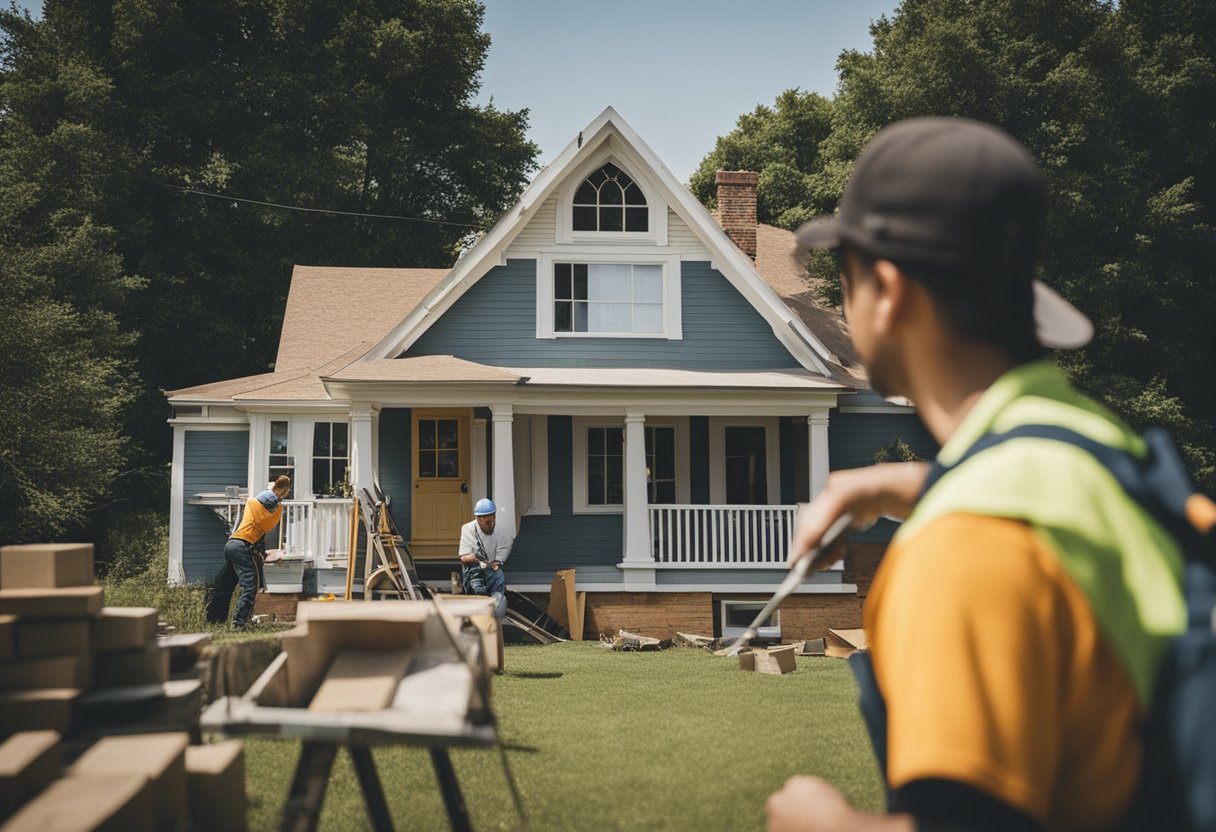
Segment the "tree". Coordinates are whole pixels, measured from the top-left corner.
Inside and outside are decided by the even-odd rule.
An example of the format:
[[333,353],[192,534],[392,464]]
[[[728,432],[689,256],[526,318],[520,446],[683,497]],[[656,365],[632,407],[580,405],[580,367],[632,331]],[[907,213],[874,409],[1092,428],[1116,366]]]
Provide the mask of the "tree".
[[[1216,201],[1213,161],[1216,127],[1210,116],[1216,106],[1216,7],[1202,1],[1176,4],[1145,0],[1112,4],[1090,0],[906,0],[893,16],[872,24],[873,50],[844,52],[838,62],[841,86],[830,103],[831,131],[820,140],[814,166],[801,172],[823,186],[804,203],[808,213],[826,213],[838,199],[854,160],[870,136],[887,123],[915,115],[961,115],[999,124],[1025,144],[1043,167],[1050,191],[1048,251],[1042,269],[1044,279],[1093,317],[1098,334],[1089,348],[1057,357],[1079,384],[1135,424],[1164,423],[1181,442],[1194,475],[1208,490],[1216,486],[1216,445],[1211,438],[1216,416],[1216,393],[1200,370],[1216,360],[1216,341],[1208,332],[1216,307],[1205,252],[1213,251]],[[840,300],[835,272],[815,259],[828,301]],[[746,132],[743,119],[734,133],[719,140],[720,148]]]
[[[490,38],[480,30],[484,9],[472,0],[234,0],[221,4],[179,0],[46,0],[42,20],[34,21],[15,10],[0,13],[1,65],[0,153],[21,155],[23,143],[47,144],[51,162],[4,167],[0,189],[37,194],[42,209],[14,218],[30,234],[49,234],[51,219],[69,211],[77,228],[89,222],[103,253],[114,255],[118,270],[111,281],[124,287],[122,301],[106,307],[121,338],[88,351],[99,359],[111,359],[134,385],[116,411],[130,440],[124,450],[127,468],[162,471],[168,456],[167,410],[160,391],[269,369],[273,361],[292,264],[437,267],[450,265],[462,241],[490,224],[518,197],[538,151],[525,137],[528,113],[472,104]],[[87,199],[61,182],[68,163],[79,168]],[[56,283],[43,296],[56,302],[69,298]],[[260,203],[323,209],[347,214],[294,211]],[[90,137],[66,148],[66,136]],[[82,280],[109,281],[109,271]],[[151,486],[162,501],[168,487]]]
[[[104,78],[60,55],[38,69],[40,88],[35,106],[6,75],[0,96],[0,204],[0,432],[0,541],[53,539],[89,523],[89,510],[108,496],[112,484],[123,475],[126,441],[122,434],[122,418],[135,393],[127,357],[132,340],[119,326],[118,313],[140,281],[125,274],[116,251],[113,229],[96,224],[92,218],[112,188],[120,187],[112,173],[121,169],[123,154],[102,132],[88,125],[108,103],[109,86]],[[36,28],[17,20],[12,24],[29,26],[26,36],[37,37]],[[19,109],[25,110],[25,119],[8,115]]]

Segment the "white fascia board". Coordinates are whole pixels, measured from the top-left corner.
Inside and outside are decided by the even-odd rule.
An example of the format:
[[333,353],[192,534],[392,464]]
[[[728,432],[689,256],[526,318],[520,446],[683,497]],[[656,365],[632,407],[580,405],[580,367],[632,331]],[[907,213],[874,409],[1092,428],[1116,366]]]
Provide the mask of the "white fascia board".
[[620,119],[610,106],[598,116],[527,186],[517,202],[473,247],[407,317],[364,355],[365,359],[394,358],[401,354],[473,284],[492,268],[500,263],[501,254],[562,180],[567,170],[598,149],[608,135],[606,129],[613,117]]
[[615,133],[621,141],[612,151],[634,157],[646,176],[662,191],[668,206],[678,211],[710,251],[712,260],[726,278],[768,322],[775,336],[804,368],[826,376],[832,375],[825,361],[839,363],[835,356],[811,333],[756,271],[754,263],[742,253],[708,211],[674,175],[644,141],[612,107],[607,107],[527,187],[519,200],[399,325],[366,353],[365,359],[390,358],[400,355],[473,284],[500,262],[501,254],[572,169],[594,153]]
[[665,188],[668,205],[681,211],[685,220],[714,256],[713,261],[722,273],[769,323],[775,335],[805,368],[824,375],[831,375],[825,360],[839,363],[836,357],[805,327],[761,276],[750,259],[742,253],[705,207],[675,177],[643,139],[622,119],[614,124],[626,145],[653,171],[661,187]]
[[242,410],[251,413],[308,411],[328,413],[339,412],[348,412],[350,405],[349,401],[341,400],[281,400],[265,399],[263,400],[242,400],[234,403]]

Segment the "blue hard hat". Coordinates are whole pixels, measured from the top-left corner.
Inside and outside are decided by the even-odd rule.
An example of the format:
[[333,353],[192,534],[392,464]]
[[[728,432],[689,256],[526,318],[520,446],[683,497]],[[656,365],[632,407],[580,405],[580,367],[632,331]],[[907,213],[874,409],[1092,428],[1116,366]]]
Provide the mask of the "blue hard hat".
[[487,498],[482,498],[475,505],[473,512],[474,516],[481,516],[495,514],[497,510],[495,503],[491,500]]

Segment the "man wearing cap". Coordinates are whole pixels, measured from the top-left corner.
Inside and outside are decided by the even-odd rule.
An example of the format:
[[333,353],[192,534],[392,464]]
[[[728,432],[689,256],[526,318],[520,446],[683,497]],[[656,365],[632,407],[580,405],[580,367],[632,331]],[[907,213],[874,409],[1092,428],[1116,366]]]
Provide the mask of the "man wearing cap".
[[1036,164],[1024,147],[995,127],[961,119],[918,117],[880,130],[859,158],[836,215],[800,228],[800,245],[834,250],[839,256],[850,334],[876,392],[909,398],[941,449],[937,462],[948,470],[924,491],[928,465],[890,465],[833,474],[822,494],[800,513],[794,551],[806,552],[845,511],[862,523],[885,513],[906,518],[883,560],[863,609],[871,653],[857,664],[863,711],[887,785],[890,815],[870,815],[853,810],[834,787],[819,778],[794,777],[767,801],[769,830],[902,829],[1066,830],[1115,828],[1129,808],[1141,771],[1141,724],[1165,646],[1184,624],[1178,549],[1094,457],[1069,444],[1022,435],[967,456],[977,439],[1031,424],[1063,427],[1101,444],[1144,456],[1144,442],[1104,407],[1076,392],[1045,349],[1082,347],[1093,334],[1088,319],[1033,277],[1045,234],[1045,188]]
[[459,549],[459,555],[462,566],[462,581],[465,593],[487,595],[495,599],[495,616],[501,622],[506,616],[505,579],[502,569],[510,554],[513,540],[505,531],[496,527],[496,505],[489,498],[481,498],[474,507],[474,520],[462,525]]

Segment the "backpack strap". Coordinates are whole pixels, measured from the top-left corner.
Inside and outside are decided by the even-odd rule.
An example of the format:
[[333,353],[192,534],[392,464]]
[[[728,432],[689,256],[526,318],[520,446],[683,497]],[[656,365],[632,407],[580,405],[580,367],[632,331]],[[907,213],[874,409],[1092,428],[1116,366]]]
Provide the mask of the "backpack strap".
[[[1140,459],[1125,451],[1113,448],[1070,429],[1055,425],[1026,424],[1002,433],[987,434],[975,442],[960,458],[948,466],[934,461],[920,494],[921,498],[949,472],[978,454],[1012,439],[1033,438],[1057,441],[1083,449],[1106,468],[1129,496],[1180,542],[1188,557],[1212,557],[1212,547],[1197,545],[1197,538],[1209,533],[1210,529],[1197,529],[1188,518],[1192,514],[1195,499],[1207,501],[1206,497],[1198,495],[1175,446],[1167,431],[1159,427],[1148,428],[1143,437],[1148,449],[1147,457]],[[1192,508],[1188,513],[1188,502]]]

